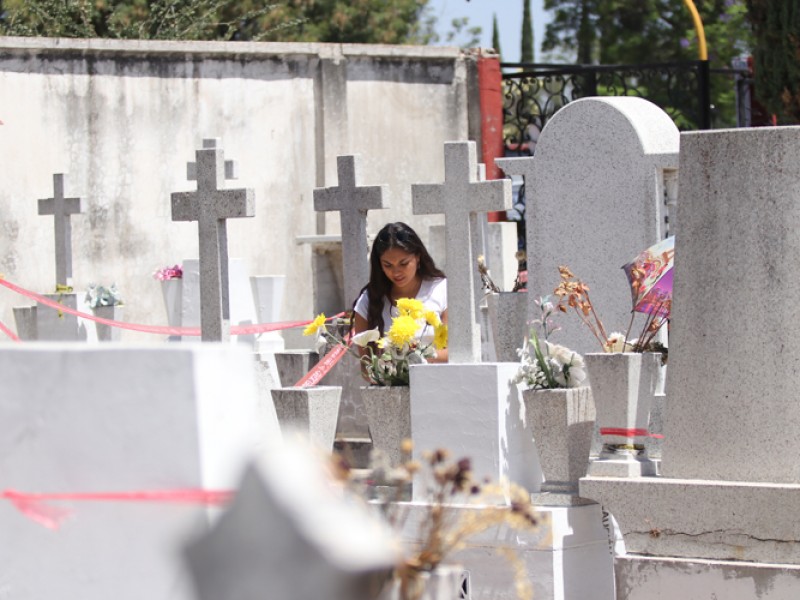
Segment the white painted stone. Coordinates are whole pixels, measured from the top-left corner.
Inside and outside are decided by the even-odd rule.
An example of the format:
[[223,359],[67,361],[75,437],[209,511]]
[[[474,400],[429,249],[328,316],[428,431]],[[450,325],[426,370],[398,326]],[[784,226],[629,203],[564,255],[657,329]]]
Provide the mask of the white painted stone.
[[266,597],[284,600],[367,600],[375,597],[371,576],[385,576],[397,562],[400,554],[394,536],[383,521],[370,512],[365,504],[333,483],[319,456],[308,448],[292,443],[283,451],[276,451],[264,456],[259,467],[251,466],[246,472],[234,501],[209,534],[191,543],[185,552],[194,578],[197,600],[259,600]]
[[[486,476],[495,481],[505,477],[531,491],[538,491],[543,478],[532,436],[526,426],[524,410],[517,386],[509,384],[517,369],[517,365],[512,363],[486,363],[469,365],[440,364],[411,366],[411,431],[416,453],[443,447],[454,455],[471,457],[474,474],[479,481]],[[414,484],[414,500],[424,499],[424,491]]]
[[[236,484],[243,460],[265,451],[279,434],[274,414],[267,420],[256,394],[250,354],[241,348],[224,344],[137,346],[40,343],[0,347],[0,374],[5,388],[0,400],[0,489],[34,493],[136,492],[196,488],[227,491]],[[187,600],[192,596],[175,550],[189,532],[206,529],[210,513],[203,505],[150,502],[71,502],[51,503],[57,508],[73,512],[57,533],[43,529],[6,502],[0,508],[0,528],[12,543],[0,545],[0,565],[4,586],[19,598],[80,598],[84,600],[130,599]],[[42,576],[42,566],[47,564],[47,576]]]
[[446,223],[446,250],[448,270],[448,323],[449,335],[448,346],[450,363],[478,363],[481,357],[479,322],[475,298],[477,265],[471,242],[470,217],[480,212],[504,210],[511,207],[511,184],[510,180],[478,181],[475,142],[449,142],[445,144],[445,184],[412,184],[414,214],[444,214]]
[[[615,599],[613,565],[608,531],[604,529],[600,505],[568,507],[542,506],[537,508],[538,528],[532,532],[512,530],[506,526],[491,528],[468,539],[465,548],[454,555],[450,562],[457,562],[470,572],[470,600],[514,600],[518,598],[514,585],[514,575],[507,557],[499,550],[510,547],[522,561],[537,600],[611,600]],[[404,543],[420,542],[418,524],[426,515],[429,506],[416,501],[402,506],[409,512],[402,532]],[[468,512],[480,510],[480,506],[457,505],[446,509],[454,511],[459,517]]]
[[[592,301],[609,332],[626,329],[630,317],[631,293],[622,266],[663,237],[663,175],[665,170],[678,168],[679,132],[668,115],[652,103],[634,96],[578,99],[558,111],[541,132],[534,157],[501,159],[497,161],[506,174],[524,176],[526,184],[526,221],[528,264],[529,316],[538,315],[538,309],[533,303],[538,296],[551,294],[559,281],[558,265],[568,265],[577,276],[590,286]],[[574,314],[563,320],[560,343],[580,353],[600,351],[599,344]]]
[[236,178],[235,167],[231,161],[225,161],[219,138],[203,139],[203,148],[196,151],[196,163],[188,163],[186,178],[197,181],[197,189],[193,192],[176,192],[171,194],[172,206],[172,220],[177,221],[197,221],[199,236],[199,262],[201,273],[200,291],[201,301],[201,324],[203,341],[227,341],[230,337],[230,318],[228,268],[227,229],[226,220],[230,218],[253,217],[255,213],[255,195],[253,189],[224,189],[225,180]]

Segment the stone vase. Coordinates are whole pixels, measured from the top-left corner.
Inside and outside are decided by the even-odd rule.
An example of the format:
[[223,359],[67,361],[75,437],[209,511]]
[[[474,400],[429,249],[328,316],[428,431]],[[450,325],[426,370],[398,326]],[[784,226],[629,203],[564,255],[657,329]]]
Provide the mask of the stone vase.
[[271,392],[279,424],[284,435],[289,430],[297,431],[307,436],[310,441],[325,451],[332,452],[336,431],[342,388],[335,386],[315,386],[306,388],[293,387],[272,389]]
[[[96,322],[95,325],[98,342],[120,342],[121,330],[120,328]],[[93,314],[98,317],[110,320],[118,321],[122,319],[123,305],[109,305],[107,306],[99,306],[92,308]]]
[[[541,486],[541,495],[557,495],[550,499],[559,504],[575,504],[569,497],[578,497],[578,480],[586,475],[595,423],[595,407],[590,386],[581,386],[576,388],[544,389],[525,389],[522,393],[526,414],[526,420],[532,430],[545,480]],[[546,504],[547,498],[541,498],[536,504]]]
[[[182,327],[182,302],[183,280],[181,277],[161,281],[161,286],[162,294],[167,315],[167,322],[170,327]],[[179,341],[181,336],[169,336],[169,341]]]
[[366,386],[361,388],[361,395],[365,410],[373,447],[384,452],[393,467],[399,466],[402,462],[401,444],[404,439],[411,438],[410,395],[410,386]]
[[596,409],[597,422],[603,442],[599,458],[590,464],[589,475],[630,477],[656,474],[656,465],[646,454],[644,441],[648,435],[650,409],[656,389],[661,361],[661,355],[657,353],[592,353],[584,355]]
[[455,600],[470,599],[468,572],[460,565],[440,565],[431,572],[422,572],[408,582],[405,590],[403,590],[399,579],[393,578],[386,584],[379,595],[377,600]]
[[514,292],[500,292],[487,294],[487,303],[489,320],[495,352],[495,361],[500,362],[517,362],[519,357],[516,351],[523,346],[523,342],[528,335],[527,318],[527,305],[528,297],[526,293]]

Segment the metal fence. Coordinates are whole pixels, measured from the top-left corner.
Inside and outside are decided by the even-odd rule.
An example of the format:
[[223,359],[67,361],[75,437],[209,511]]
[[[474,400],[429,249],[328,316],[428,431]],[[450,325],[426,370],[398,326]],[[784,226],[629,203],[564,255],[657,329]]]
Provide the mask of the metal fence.
[[633,65],[576,66],[544,64],[502,64],[504,91],[504,140],[508,154],[531,154],[539,133],[550,118],[562,107],[573,100],[590,96],[638,96],[652,101],[669,114],[680,130],[710,129],[715,116],[721,115],[720,107],[712,105],[712,91],[732,91],[732,101],[735,105],[728,110],[734,117],[722,126],[748,126],[750,77],[747,69],[710,69],[708,61],[697,61]]

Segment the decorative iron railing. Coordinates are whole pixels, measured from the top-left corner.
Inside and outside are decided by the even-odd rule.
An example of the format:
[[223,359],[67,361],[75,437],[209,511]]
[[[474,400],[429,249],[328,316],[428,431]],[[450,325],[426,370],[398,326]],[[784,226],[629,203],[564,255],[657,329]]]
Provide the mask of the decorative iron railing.
[[[507,150],[512,153],[530,154],[540,131],[555,112],[571,101],[588,96],[638,96],[652,101],[670,115],[680,130],[711,129],[714,108],[711,103],[711,88],[733,90],[731,79],[735,79],[737,99],[747,83],[748,71],[741,69],[710,69],[707,61],[687,61],[689,62],[632,65],[592,66],[502,64],[503,69],[519,69],[503,73],[504,93],[504,139]],[[727,126],[743,125],[739,115],[741,108],[737,105],[730,111],[738,121]]]

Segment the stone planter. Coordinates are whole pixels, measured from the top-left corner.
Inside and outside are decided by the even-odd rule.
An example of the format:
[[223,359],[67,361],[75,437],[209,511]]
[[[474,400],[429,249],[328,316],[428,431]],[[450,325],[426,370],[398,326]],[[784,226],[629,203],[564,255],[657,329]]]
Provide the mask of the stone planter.
[[469,574],[462,566],[454,565],[441,565],[431,572],[423,572],[409,582],[406,590],[402,592],[400,581],[395,578],[388,582],[379,595],[377,600],[469,600],[470,596],[469,583]]
[[335,437],[341,394],[341,388],[332,386],[318,386],[306,388],[279,388],[271,390],[277,417],[282,431],[295,430],[307,435],[311,442],[328,452],[332,451]]
[[[119,328],[96,322],[95,323],[97,338],[98,342],[119,342],[122,330]],[[98,306],[91,309],[95,316],[106,319],[118,321],[122,319],[123,305],[116,305],[112,306]]]
[[528,335],[527,319],[527,293],[513,292],[502,292],[487,294],[487,301],[488,313],[495,353],[495,361],[500,362],[517,362],[519,357],[516,351],[523,346],[523,342]]
[[364,404],[371,437],[374,449],[379,449],[385,453],[393,467],[399,466],[402,462],[401,442],[407,438],[411,438],[410,407],[410,386],[369,386],[361,388],[361,396]]
[[661,355],[656,353],[589,353],[585,358],[597,415],[597,422],[603,442],[603,447],[598,459],[591,462],[588,475],[630,477],[656,474],[656,465],[646,454],[644,441],[649,434],[648,429],[650,410],[658,380]]
[[541,486],[541,492],[534,501],[535,504],[550,504],[567,505],[578,504],[578,480],[586,475],[595,422],[595,407],[591,390],[587,385],[576,388],[523,390],[522,395],[526,413],[526,420],[532,430],[545,480]]

